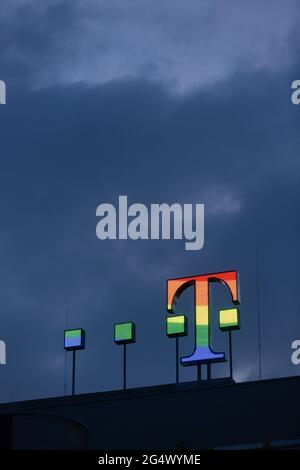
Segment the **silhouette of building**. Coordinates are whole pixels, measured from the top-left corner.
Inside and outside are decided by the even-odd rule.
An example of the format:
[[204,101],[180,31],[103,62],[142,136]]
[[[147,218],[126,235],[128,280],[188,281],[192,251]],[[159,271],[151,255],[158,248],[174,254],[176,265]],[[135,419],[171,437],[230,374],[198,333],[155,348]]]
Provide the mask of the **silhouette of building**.
[[94,449],[100,450],[127,449],[158,449],[245,448],[273,447],[286,448],[300,447],[300,409],[299,405],[300,387],[300,377],[291,377],[251,382],[235,383],[227,379],[216,379],[208,381],[173,384],[151,387],[18,402],[0,405],[0,448],[5,449]]

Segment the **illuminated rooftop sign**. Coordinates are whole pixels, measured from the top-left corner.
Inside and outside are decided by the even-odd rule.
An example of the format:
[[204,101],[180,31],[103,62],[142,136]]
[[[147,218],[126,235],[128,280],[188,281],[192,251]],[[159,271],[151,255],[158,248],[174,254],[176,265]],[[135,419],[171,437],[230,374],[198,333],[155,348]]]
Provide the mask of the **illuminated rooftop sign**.
[[219,326],[222,331],[226,331],[238,329],[240,328],[239,315],[239,310],[236,308],[232,308],[230,309],[220,310],[219,313]]
[[181,316],[171,316],[167,317],[166,322],[166,332],[167,336],[171,337],[175,337],[186,336],[187,334],[187,320],[185,316],[183,315],[179,315]]
[[135,324],[132,322],[127,322],[123,323],[119,323],[114,325],[114,339],[115,343],[120,344],[132,343],[135,342]]
[[[173,314],[176,301],[185,290],[190,286],[194,287],[195,336],[195,345],[194,350],[191,355],[181,358],[181,365],[196,365],[196,364],[217,362],[226,360],[224,352],[214,352],[210,344],[210,323],[209,300],[209,284],[213,282],[218,282],[223,284],[230,292],[233,304],[239,304],[238,279],[237,271],[222,272],[167,280],[167,310]],[[221,330],[226,330],[237,329],[239,326],[239,314],[236,308],[224,310],[219,311],[219,326]]]
[[[166,317],[166,335],[170,338],[174,338],[176,383],[179,383],[179,363],[186,366],[193,365],[198,365],[198,380],[202,380],[201,375],[201,364],[207,364],[207,380],[211,380],[211,363],[222,361],[226,361],[225,353],[214,351],[210,343],[210,329],[211,323],[209,303],[209,287],[211,283],[220,283],[229,291],[233,305],[229,308],[219,309],[218,323],[219,329],[228,333],[229,343],[229,360],[230,378],[233,379],[232,368],[232,331],[240,328],[240,315],[237,307],[240,299],[238,285],[238,272],[230,271],[199,275],[167,280],[167,311],[171,313]],[[181,336],[187,336],[188,326],[187,317],[181,313],[174,314],[176,301],[189,286],[194,288],[194,327],[195,335],[194,350],[190,355],[179,358],[179,341]],[[123,389],[127,389],[127,344],[136,342],[136,332],[135,323],[129,321],[114,324],[114,343],[122,346],[123,354]],[[72,394],[75,395],[75,367],[76,351],[85,348],[85,331],[81,328],[64,330],[64,349],[73,353],[72,380]]]
[[64,335],[64,348],[67,350],[75,350],[84,349],[85,347],[85,334],[84,329],[81,328],[77,329],[65,330]]

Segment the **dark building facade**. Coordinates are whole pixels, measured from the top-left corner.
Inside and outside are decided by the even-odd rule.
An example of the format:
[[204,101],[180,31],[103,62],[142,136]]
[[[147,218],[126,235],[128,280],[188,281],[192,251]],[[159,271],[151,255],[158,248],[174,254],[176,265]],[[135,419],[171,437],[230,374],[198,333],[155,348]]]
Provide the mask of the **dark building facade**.
[[229,380],[213,380],[143,388],[28,401],[0,405],[0,448],[7,449],[94,449],[100,450],[127,449],[181,449],[273,447],[297,447],[300,440],[300,409],[299,405],[300,387],[300,377],[291,377],[253,382],[235,383]]

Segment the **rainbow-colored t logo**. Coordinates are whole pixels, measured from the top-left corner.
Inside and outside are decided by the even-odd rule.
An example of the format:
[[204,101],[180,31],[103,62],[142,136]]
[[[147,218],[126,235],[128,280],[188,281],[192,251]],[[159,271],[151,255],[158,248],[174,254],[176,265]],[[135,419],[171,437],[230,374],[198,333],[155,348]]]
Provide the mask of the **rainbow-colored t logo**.
[[[181,358],[181,365],[192,365],[206,363],[216,362],[225,360],[225,353],[221,352],[217,353],[212,350],[210,344],[210,325],[209,302],[209,282],[220,282],[227,286],[231,293],[232,301],[235,305],[239,304],[238,279],[237,271],[228,271],[219,273],[200,275],[176,279],[167,280],[167,311],[174,313],[173,309],[177,298],[181,295],[183,291],[192,285],[194,286],[195,324],[195,348],[193,353],[189,356]],[[237,308],[226,309],[219,312],[219,326],[221,330],[229,330],[239,328],[239,313]]]

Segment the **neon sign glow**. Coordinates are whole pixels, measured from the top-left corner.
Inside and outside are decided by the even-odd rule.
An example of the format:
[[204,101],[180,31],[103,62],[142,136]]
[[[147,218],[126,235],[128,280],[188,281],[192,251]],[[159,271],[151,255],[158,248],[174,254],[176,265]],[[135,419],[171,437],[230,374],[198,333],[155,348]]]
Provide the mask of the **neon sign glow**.
[[127,322],[123,323],[118,323],[114,325],[114,342],[117,344],[122,344],[131,343],[135,342],[135,324],[132,322]]
[[186,336],[187,334],[187,320],[185,316],[183,315],[179,315],[181,316],[173,316],[167,317],[166,322],[166,333],[168,337],[175,337]]
[[[226,360],[224,352],[214,352],[211,347],[210,342],[210,324],[209,301],[209,284],[212,282],[219,282],[226,286],[230,291],[233,304],[239,304],[238,277],[237,271],[222,272],[167,280],[167,310],[173,314],[176,301],[185,290],[190,286],[194,286],[194,302],[195,324],[195,348],[191,355],[184,357],[180,360],[182,365],[193,365],[197,364],[217,362]],[[239,328],[239,316],[237,308],[219,311],[219,325],[221,330],[227,330]]]
[[85,332],[82,328],[78,328],[78,329],[65,330],[64,335],[64,349],[69,350],[75,350],[84,349],[85,347]]

